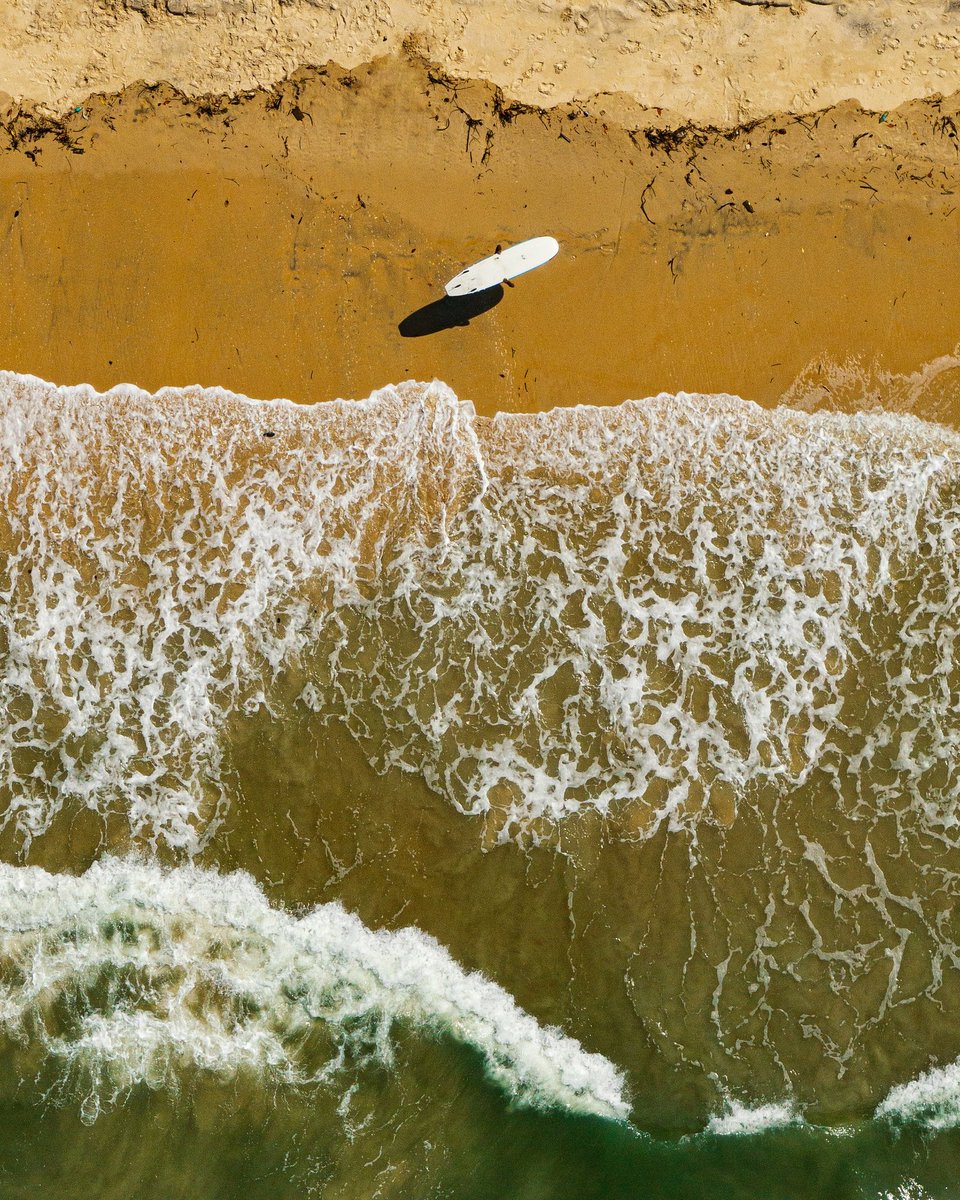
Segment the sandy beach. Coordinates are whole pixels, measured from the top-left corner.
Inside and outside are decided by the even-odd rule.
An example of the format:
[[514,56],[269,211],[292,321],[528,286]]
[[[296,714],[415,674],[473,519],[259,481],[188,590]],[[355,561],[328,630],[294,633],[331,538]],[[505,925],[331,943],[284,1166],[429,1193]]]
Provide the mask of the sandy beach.
[[[737,1200],[937,1200],[955,1194],[960,1147],[960,723],[960,0],[766,0],[24,0],[0,10],[0,710],[0,1196],[89,1200],[410,1200]],[[551,234],[561,250],[543,269],[457,302],[443,284],[493,248]]]
[[[462,80],[417,56],[405,53],[350,70],[333,65],[299,70],[282,84],[229,97],[188,98],[169,85],[131,84],[118,94],[93,96],[59,119],[13,107],[0,132],[0,265],[12,285],[0,319],[0,360],[11,369],[69,382],[222,385],[256,397],[283,395],[301,401],[364,396],[387,381],[441,377],[484,412],[619,401],[662,391],[729,391],[760,402],[841,403],[850,378],[886,378],[888,402],[940,420],[954,420],[960,243],[960,96],[913,100],[892,111],[866,111],[854,102],[798,116],[778,114],[727,129],[665,124],[661,114],[620,95],[532,110],[487,82]],[[558,236],[563,249],[552,267],[524,279],[466,325],[443,326],[455,315],[436,306],[447,278],[494,247],[543,232]]]
[[169,82],[193,97],[274,85],[296,69],[334,61],[350,69],[408,46],[462,77],[490,81],[526,104],[554,105],[604,92],[619,92],[668,114],[668,124],[686,120],[728,127],[775,112],[804,113],[853,99],[876,111],[895,108],[908,99],[956,91],[960,84],[960,8],[949,0],[831,2],[827,0],[600,0],[577,3],[552,0],[59,0],[23,0],[0,13],[0,88],[14,97],[32,99],[54,113],[81,102],[92,92],[113,92],[134,81]]

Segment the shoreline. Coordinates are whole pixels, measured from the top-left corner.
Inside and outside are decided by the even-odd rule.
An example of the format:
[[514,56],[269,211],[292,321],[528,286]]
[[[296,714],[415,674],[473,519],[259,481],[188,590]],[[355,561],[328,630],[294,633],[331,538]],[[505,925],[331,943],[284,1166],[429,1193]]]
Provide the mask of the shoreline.
[[[942,359],[936,384],[911,405],[920,416],[955,425],[960,411],[960,372],[951,366],[960,336],[960,203],[957,176],[960,93],[876,115],[849,103],[805,117],[772,116],[732,130],[657,125],[656,112],[615,100],[545,109],[510,104],[490,83],[458,81],[420,58],[382,58],[354,72],[333,65],[299,72],[273,89],[194,102],[166,84],[98,97],[59,122],[22,111],[0,129],[0,266],[15,285],[0,321],[0,363],[6,369],[102,390],[127,379],[148,390],[197,382],[250,395],[285,395],[301,402],[367,394],[388,381],[440,377],[482,413],[611,403],[661,392],[728,392],[764,404],[821,405],[859,373],[904,381]],[[437,324],[445,280],[493,247],[542,233],[558,236],[561,253],[462,324]]]

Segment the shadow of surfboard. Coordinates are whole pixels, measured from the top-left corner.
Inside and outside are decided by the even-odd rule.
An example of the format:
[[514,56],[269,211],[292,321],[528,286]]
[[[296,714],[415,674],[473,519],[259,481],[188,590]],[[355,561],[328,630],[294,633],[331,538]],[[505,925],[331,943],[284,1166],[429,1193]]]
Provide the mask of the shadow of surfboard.
[[411,313],[399,323],[398,329],[402,337],[410,338],[424,336],[457,326],[467,326],[470,320],[495,306],[503,297],[505,289],[499,284],[480,292],[461,297],[445,296]]

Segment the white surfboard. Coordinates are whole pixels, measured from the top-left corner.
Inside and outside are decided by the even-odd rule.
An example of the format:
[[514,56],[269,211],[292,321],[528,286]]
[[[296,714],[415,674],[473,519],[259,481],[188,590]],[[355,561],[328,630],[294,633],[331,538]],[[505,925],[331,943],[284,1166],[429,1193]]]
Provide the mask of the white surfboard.
[[527,240],[500,251],[464,269],[444,286],[447,296],[463,296],[483,291],[546,263],[556,255],[560,245],[554,237],[544,236]]

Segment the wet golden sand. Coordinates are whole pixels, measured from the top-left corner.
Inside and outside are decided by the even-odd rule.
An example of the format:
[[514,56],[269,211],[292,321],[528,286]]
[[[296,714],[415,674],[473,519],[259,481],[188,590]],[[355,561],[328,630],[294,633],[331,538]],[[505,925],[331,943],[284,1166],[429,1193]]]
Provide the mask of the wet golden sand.
[[[457,83],[420,59],[404,57],[349,71],[334,67],[304,71],[272,90],[195,102],[162,85],[95,99],[58,122],[20,113],[0,133],[0,266],[7,281],[7,302],[0,312],[0,363],[59,382],[220,385],[258,397],[284,395],[299,401],[362,396],[390,380],[441,377],[482,412],[613,402],[667,390],[729,391],[771,405],[803,376],[791,399],[829,403],[837,365],[857,357],[865,368],[905,376],[955,349],[960,325],[960,172],[958,166],[959,97],[912,102],[890,114],[868,113],[851,103],[805,117],[777,117],[731,130],[659,127],[657,113],[617,98],[543,111],[512,104],[488,83]],[[563,249],[554,263],[470,308],[440,304],[446,279],[494,246],[546,232],[558,237]],[[954,421],[957,370],[906,402],[923,415]]]

